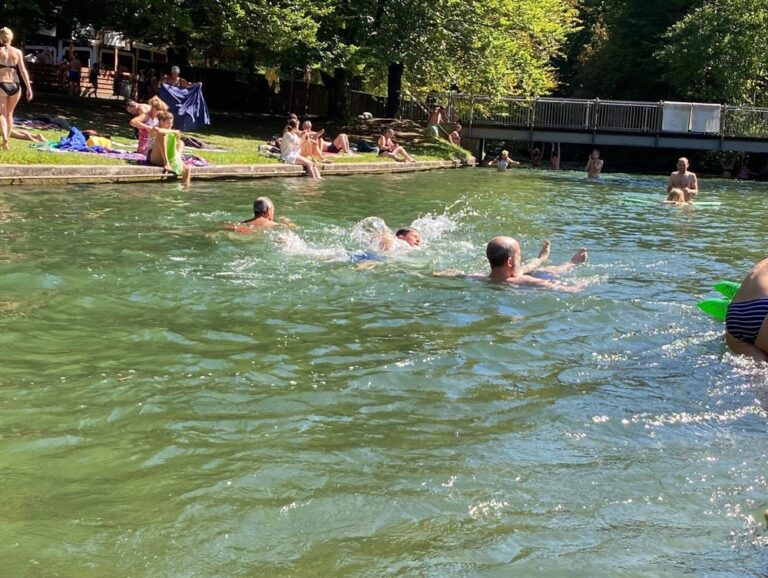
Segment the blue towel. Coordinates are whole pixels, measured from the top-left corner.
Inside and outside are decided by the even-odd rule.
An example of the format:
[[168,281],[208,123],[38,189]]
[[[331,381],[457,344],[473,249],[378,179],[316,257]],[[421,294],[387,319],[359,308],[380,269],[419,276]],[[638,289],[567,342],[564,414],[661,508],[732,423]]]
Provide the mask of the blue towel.
[[197,84],[187,89],[160,83],[159,96],[168,106],[170,110],[174,115],[174,128],[184,131],[190,131],[202,125],[210,125],[210,118],[205,100],[202,91],[202,85]]
[[89,152],[102,153],[109,152],[103,146],[88,146],[86,137],[82,133],[80,130],[75,127],[71,127],[68,135],[64,137],[61,137],[59,143],[55,145],[55,148],[65,151],[80,152]]

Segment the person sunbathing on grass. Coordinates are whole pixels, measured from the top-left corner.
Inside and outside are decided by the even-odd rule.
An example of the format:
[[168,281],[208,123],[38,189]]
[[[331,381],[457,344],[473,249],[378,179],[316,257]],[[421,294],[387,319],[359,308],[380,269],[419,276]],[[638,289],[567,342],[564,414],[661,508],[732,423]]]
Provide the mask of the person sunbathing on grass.
[[317,131],[313,131],[312,123],[308,120],[301,123],[302,133],[307,135],[308,139],[316,141],[321,154],[326,153],[337,154],[335,153],[354,155],[351,149],[348,137],[345,133],[341,133],[334,138],[333,141],[327,141],[322,138],[324,134],[324,129]]
[[414,159],[407,153],[403,147],[399,145],[393,140],[394,134],[394,130],[390,128],[385,131],[378,139],[379,156],[385,156],[393,159],[399,162],[414,162]]

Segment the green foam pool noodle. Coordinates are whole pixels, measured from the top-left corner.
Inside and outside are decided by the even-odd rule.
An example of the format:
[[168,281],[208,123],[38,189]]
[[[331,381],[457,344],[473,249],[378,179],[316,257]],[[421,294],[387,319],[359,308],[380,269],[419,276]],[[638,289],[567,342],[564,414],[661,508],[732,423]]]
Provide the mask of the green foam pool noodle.
[[697,307],[719,321],[724,322],[726,318],[728,307],[730,303],[730,299],[714,298],[701,301],[697,303]]
[[168,133],[166,140],[166,152],[169,163],[169,165],[177,176],[181,176],[183,173],[183,163],[181,157],[177,153],[176,149],[177,137],[176,133]]
[[731,301],[735,295],[741,287],[741,283],[733,281],[727,280],[721,280],[715,284],[713,288],[726,298]]

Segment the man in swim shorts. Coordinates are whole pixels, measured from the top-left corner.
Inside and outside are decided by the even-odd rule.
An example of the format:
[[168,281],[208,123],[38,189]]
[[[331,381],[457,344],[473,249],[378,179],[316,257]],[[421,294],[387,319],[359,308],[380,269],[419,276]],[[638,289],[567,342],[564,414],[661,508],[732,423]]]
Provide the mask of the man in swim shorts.
[[[577,292],[583,288],[583,284],[567,285],[554,280],[555,276],[587,261],[589,252],[584,248],[579,249],[569,261],[559,266],[541,268],[540,266],[549,258],[551,245],[549,241],[545,241],[538,257],[524,264],[522,262],[522,254],[519,244],[515,239],[505,236],[496,236],[487,244],[486,253],[491,269],[489,275],[467,275],[472,279],[524,286],[528,286],[551,289],[568,292]],[[464,274],[454,271],[434,273],[438,276],[461,276]],[[530,274],[537,270],[535,276]]]
[[757,263],[752,269],[742,283],[740,288],[729,305],[726,317],[726,327],[725,340],[730,349],[735,353],[748,355],[759,361],[768,362],[768,324],[765,320],[768,316],[768,257]]
[[699,194],[697,178],[696,175],[688,170],[689,162],[686,157],[680,157],[677,162],[677,171],[671,174],[668,182],[667,191],[668,195],[673,188],[681,189],[685,195],[685,200],[690,201]]
[[274,216],[275,212],[273,203],[270,198],[264,196],[256,199],[253,204],[254,217],[235,224],[228,224],[225,228],[238,233],[247,233],[262,229],[269,229],[273,227],[282,225],[292,227],[295,225],[288,219],[282,217],[279,222],[274,220]]

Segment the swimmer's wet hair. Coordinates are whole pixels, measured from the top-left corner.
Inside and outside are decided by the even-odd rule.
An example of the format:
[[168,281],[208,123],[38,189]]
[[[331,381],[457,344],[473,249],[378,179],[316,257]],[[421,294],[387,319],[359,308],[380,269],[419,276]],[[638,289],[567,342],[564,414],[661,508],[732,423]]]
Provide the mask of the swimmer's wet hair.
[[257,217],[262,217],[266,215],[274,206],[270,198],[264,196],[257,198],[254,202],[253,207],[254,215]]
[[505,243],[496,239],[492,239],[488,244],[486,250],[486,255],[492,268],[497,267],[504,266],[509,258],[512,258],[514,251],[514,245],[510,243]]
[[400,229],[396,231],[395,236],[399,238],[399,237],[403,237],[410,233],[419,233],[419,232],[416,228],[410,227],[406,227]]

